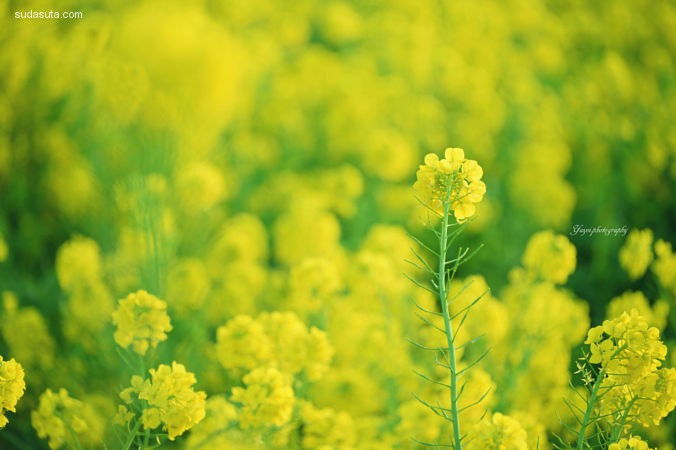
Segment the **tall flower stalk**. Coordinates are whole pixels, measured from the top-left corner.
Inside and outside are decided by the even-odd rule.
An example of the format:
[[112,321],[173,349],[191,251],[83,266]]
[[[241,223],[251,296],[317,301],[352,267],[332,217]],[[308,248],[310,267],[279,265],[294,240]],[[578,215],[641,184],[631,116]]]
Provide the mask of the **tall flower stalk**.
[[[460,398],[464,389],[459,385],[461,375],[479,362],[482,357],[460,370],[458,366],[460,345],[457,344],[458,332],[471,308],[480,298],[475,299],[471,304],[455,314],[451,314],[450,305],[463,291],[449,298],[448,288],[460,265],[467,261],[475,252],[469,253],[469,249],[460,248],[455,256],[449,257],[450,249],[454,241],[463,231],[466,220],[475,214],[475,203],[481,202],[487,186],[481,181],[483,171],[476,161],[465,159],[463,149],[450,148],[445,151],[445,158],[440,160],[436,154],[428,154],[417,172],[417,180],[414,187],[418,198],[428,212],[430,222],[440,219],[438,227],[429,226],[438,240],[438,249],[434,250],[417,241],[437,258],[436,264],[429,264],[424,257],[416,253],[418,261],[415,266],[431,275],[431,288],[414,280],[417,285],[431,292],[437,297],[442,311],[432,311],[421,308],[425,313],[442,318],[443,326],[438,326],[428,319],[422,316],[423,320],[445,334],[445,348],[427,348],[441,353],[442,359],[435,362],[449,371],[448,385],[431,380],[448,388],[450,408],[447,408],[418,399],[436,414],[451,422],[452,426],[452,446],[457,450],[463,449],[463,438],[460,417],[460,412],[478,403],[481,399],[464,407],[460,407]],[[453,321],[460,318],[455,328]]]

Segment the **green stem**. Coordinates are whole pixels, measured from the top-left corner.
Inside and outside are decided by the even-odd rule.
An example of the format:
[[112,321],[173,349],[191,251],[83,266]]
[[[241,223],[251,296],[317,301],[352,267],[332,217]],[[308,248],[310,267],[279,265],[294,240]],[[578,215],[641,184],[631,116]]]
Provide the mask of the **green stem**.
[[592,388],[591,395],[587,403],[587,407],[581,425],[577,441],[577,450],[584,450],[584,441],[585,433],[586,429],[589,424],[591,417],[592,412],[596,402],[598,396],[598,392],[605,374],[605,367],[599,373],[595,382],[594,386]]
[[64,415],[57,411],[56,416],[61,419],[64,423],[67,429],[73,440],[74,445],[76,449],[77,450],[83,450],[82,446],[80,442],[77,434],[69,422]]
[[124,445],[123,444],[122,450],[129,450],[135,439],[140,428],[141,424],[140,420],[137,420],[134,427],[130,432],[127,440]]
[[626,424],[627,419],[633,405],[638,398],[634,395],[626,407],[623,413],[617,421],[617,422],[613,427],[611,433],[610,442],[613,443],[620,439],[619,438]]
[[453,427],[454,450],[461,450],[462,446],[460,430],[460,424],[458,410],[458,396],[456,360],[456,350],[454,345],[453,330],[450,318],[449,307],[447,299],[446,282],[446,261],[448,233],[450,209],[450,195],[447,195],[444,204],[444,213],[442,219],[439,252],[439,258],[437,278],[438,278],[438,293],[441,304],[448,349],[448,360],[450,372],[450,388],[451,420]]
[[148,447],[150,438],[150,430],[148,429],[146,429],[144,435],[143,447],[145,448]]

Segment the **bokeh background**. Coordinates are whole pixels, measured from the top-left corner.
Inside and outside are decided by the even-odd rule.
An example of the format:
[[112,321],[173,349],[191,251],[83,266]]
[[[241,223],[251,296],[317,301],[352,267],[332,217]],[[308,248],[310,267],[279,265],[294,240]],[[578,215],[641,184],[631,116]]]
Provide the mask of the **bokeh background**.
[[[206,293],[182,306],[176,299],[176,341],[163,357],[190,359],[199,381],[202,364],[183,345],[213,341],[215,329],[237,315],[296,308],[283,299],[289,276],[308,259],[341,257],[354,272],[362,249],[401,249],[397,261],[408,257],[404,231],[426,238],[411,187],[424,154],[458,146],[483,166],[488,192],[464,238],[464,245],[485,247],[466,267],[463,275],[481,274],[496,295],[509,283],[508,272],[519,263],[529,237],[545,229],[566,235],[577,248],[577,269],[566,286],[571,294],[586,301],[591,324],[602,322],[610,299],[628,290],[642,291],[651,302],[666,296],[651,271],[633,281],[621,267],[618,254],[627,236],[571,235],[575,226],[652,230],[655,238],[676,242],[676,3],[669,1],[502,0],[498,1],[260,1],[202,0],[186,1],[112,0],[6,1],[0,1],[0,231],[8,251],[0,265],[0,289],[40,316],[47,345],[38,350],[34,330],[9,328],[11,308],[0,310],[0,354],[20,357],[12,341],[24,341],[28,388],[24,405],[0,436],[0,446],[40,445],[27,419],[41,388],[63,386],[74,392],[109,392],[126,381],[114,371],[96,381],[90,378],[116,365],[109,316],[115,300],[140,287],[164,297],[182,297],[172,291],[170,273],[188,261],[205,267],[202,291],[189,284],[186,291]],[[57,276],[57,250],[76,235],[91,238],[98,244],[107,301],[82,300],[77,304]],[[83,11],[80,20],[15,20],[14,11]],[[363,270],[390,287],[381,267],[362,257]],[[196,316],[192,307],[218,301],[206,317]],[[371,416],[385,417],[387,408],[368,410]],[[98,338],[111,340],[111,347],[97,347]],[[394,263],[394,279],[406,269]],[[364,303],[369,291],[356,289]],[[392,234],[375,233],[384,224]],[[30,356],[46,349],[52,356]],[[322,324],[306,314],[305,322]]]

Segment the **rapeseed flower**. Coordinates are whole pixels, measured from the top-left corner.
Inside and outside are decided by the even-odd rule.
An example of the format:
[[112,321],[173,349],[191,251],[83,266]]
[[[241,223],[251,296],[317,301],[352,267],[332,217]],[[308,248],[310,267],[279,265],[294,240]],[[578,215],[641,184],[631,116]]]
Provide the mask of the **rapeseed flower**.
[[[287,312],[262,313],[257,319],[241,315],[236,317],[217,330],[217,339],[216,348],[218,360],[227,369],[238,371],[249,371],[262,366],[273,367],[289,375],[305,374],[309,380],[316,381],[328,370],[328,366],[333,356],[334,351],[325,333],[315,327],[308,328],[295,313]],[[252,352],[252,347],[257,350]]]
[[81,287],[99,283],[102,278],[102,264],[101,251],[99,246],[93,239],[86,237],[77,235],[72,238],[60,246],[57,252],[55,264],[56,273],[59,284],[64,291],[70,293]]
[[348,414],[344,412],[337,412],[329,408],[317,408],[310,403],[304,402],[301,407],[302,432],[301,441],[301,448],[306,449],[325,449],[346,450],[355,448],[356,436],[355,426],[352,417]]
[[[187,449],[200,448],[204,449],[217,448],[220,439],[214,440],[217,434],[223,434],[223,431],[234,427],[238,418],[237,408],[222,395],[217,396],[211,396],[206,400],[205,407],[205,418],[191,429],[187,442]],[[229,448],[224,443],[223,447]]]
[[272,351],[273,345],[262,324],[249,316],[239,315],[232,319],[225,325],[218,327],[216,341],[216,356],[224,368],[239,371],[250,371],[274,357]]
[[576,264],[576,248],[565,236],[556,234],[551,231],[541,231],[530,238],[523,256],[522,261],[525,269],[537,278],[557,284],[565,284],[571,273],[575,270]]
[[113,313],[113,323],[117,328],[114,335],[115,342],[123,348],[132,347],[133,351],[144,356],[149,348],[155,348],[159,342],[166,340],[167,334],[172,328],[169,317],[166,311],[167,306],[165,302],[144,290],[140,290],[134,293],[129,294],[126,298],[119,301],[117,309]]
[[476,161],[465,159],[464,150],[459,148],[448,148],[445,152],[445,158],[440,160],[436,154],[426,154],[424,164],[420,166],[416,174],[417,180],[414,184],[414,188],[419,199],[424,205],[439,215],[443,215],[447,206],[457,220],[461,222],[474,215],[476,210],[475,204],[481,201],[486,191],[486,185],[481,181],[483,170]]
[[634,309],[643,317],[648,321],[649,326],[653,326],[663,331],[667,324],[667,320],[669,312],[669,304],[663,300],[656,301],[652,307],[642,291],[628,291],[614,298],[608,303],[606,310],[606,317],[610,319],[618,317],[624,312],[628,312]]
[[49,332],[47,322],[37,308],[31,306],[21,307],[16,296],[13,292],[5,291],[2,294],[2,306],[4,310],[0,318],[0,334],[8,346],[12,354],[21,361],[23,366],[29,370],[38,369],[50,369],[54,364],[56,344]]
[[650,229],[639,230],[635,229],[630,232],[624,245],[620,250],[619,255],[620,264],[629,275],[632,280],[638,279],[645,273],[653,258],[652,250],[653,234]]
[[485,419],[481,422],[476,424],[470,438],[465,448],[469,450],[527,450],[527,434],[518,421],[511,417],[500,413],[495,413],[489,419]]
[[647,442],[643,441],[641,437],[637,436],[631,436],[628,438],[622,438],[618,441],[609,445],[607,450],[655,450],[650,448]]
[[599,401],[601,414],[608,417],[612,421],[618,421],[620,428],[629,427],[632,422],[647,426],[658,425],[663,418],[676,407],[676,369],[659,367],[666,358],[667,347],[661,342],[658,328],[648,326],[647,320],[638,314],[635,309],[611,320],[604,321],[602,325],[590,329],[585,343],[590,345],[589,363],[600,364],[602,370]]
[[173,440],[198,423],[205,417],[205,406],[206,394],[201,391],[195,391],[193,385],[197,382],[194,374],[187,371],[183,365],[174,361],[171,366],[162,364],[156,369],[150,369],[150,378],[143,379],[139,376],[132,377],[130,387],[123,390],[119,395],[126,405],[120,405],[116,421],[123,424],[128,422],[140,412],[140,420],[144,429],[153,430],[161,426],[162,430],[167,432],[169,440]]
[[659,238],[655,244],[654,247],[656,258],[652,265],[652,270],[665,292],[675,298],[676,298],[676,253],[672,249],[672,244]]
[[257,368],[243,377],[243,382],[246,387],[233,387],[231,401],[242,406],[239,416],[239,422],[242,429],[277,426],[281,426],[287,423],[291,418],[295,401],[294,391],[291,384],[291,377],[273,368]]
[[24,373],[22,366],[13,359],[5,361],[0,355],[0,430],[9,422],[5,414],[6,411],[16,412],[16,406],[18,401],[23,395],[25,390]]
[[86,412],[84,403],[69,396],[68,392],[62,388],[56,393],[48,389],[40,396],[38,408],[31,412],[31,421],[39,438],[48,438],[48,444],[51,449],[58,449],[65,445],[76,446],[73,439],[81,440],[90,429],[85,419]]

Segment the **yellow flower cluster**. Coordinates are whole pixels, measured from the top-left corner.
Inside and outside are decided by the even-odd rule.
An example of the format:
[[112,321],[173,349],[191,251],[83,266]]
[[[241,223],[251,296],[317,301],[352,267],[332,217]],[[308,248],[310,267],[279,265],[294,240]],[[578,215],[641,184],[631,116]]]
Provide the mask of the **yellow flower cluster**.
[[2,301],[3,313],[0,317],[0,333],[14,356],[20,360],[25,368],[32,372],[40,369],[45,370],[52,368],[54,360],[54,352],[56,345],[50,333],[45,319],[37,308],[30,306],[20,307],[18,299],[14,293],[6,291],[2,293]]
[[659,338],[659,330],[654,327],[648,327],[646,319],[640,316],[635,309],[628,313],[624,313],[618,318],[604,321],[602,325],[590,329],[585,343],[590,345],[590,363],[599,364],[612,376],[624,377],[628,381],[635,381],[656,370],[667,355],[667,348]]
[[94,240],[81,236],[75,236],[59,248],[55,263],[57,278],[62,289],[67,292],[72,292],[85,285],[100,282],[102,274],[101,252],[99,246]]
[[190,449],[201,449],[206,450],[214,448],[230,448],[227,441],[223,440],[223,431],[231,428],[236,424],[238,415],[236,407],[231,403],[222,395],[209,396],[205,404],[205,418],[191,429],[190,434],[188,438],[186,447]]
[[239,423],[243,429],[263,427],[272,425],[281,426],[287,423],[291,418],[295,401],[294,391],[291,384],[291,377],[274,368],[258,368],[244,376],[242,380],[246,387],[233,387],[231,401],[242,406],[239,416]]
[[[490,374],[496,386],[494,394],[496,410],[524,420],[522,424],[528,431],[529,445],[534,445],[540,436],[541,446],[545,445],[545,430],[560,430],[561,407],[549,398],[565,398],[570,389],[568,367],[573,349],[585,335],[589,325],[588,306],[569,291],[554,283],[568,277],[575,267],[574,248],[566,237],[549,232],[539,232],[528,241],[522,260],[530,265],[513,269],[508,283],[499,294],[488,291],[488,286],[481,278],[474,276],[452,282],[450,294],[456,296],[457,312],[484,293],[466,319],[459,334],[462,343],[478,336],[483,337],[464,351],[468,357],[478,357],[483,351],[490,350],[482,367]],[[537,259],[542,257],[546,275],[538,272]],[[525,258],[530,247],[532,256]],[[558,241],[558,246],[551,245],[553,241]],[[572,247],[574,252],[565,251]],[[492,324],[487,330],[486,323]]]
[[291,268],[289,283],[289,294],[290,302],[296,311],[316,314],[324,307],[331,305],[335,300],[343,285],[337,265],[327,258],[306,258]]
[[555,284],[565,284],[571,273],[575,270],[576,264],[576,248],[565,236],[556,234],[551,231],[542,231],[532,236],[528,242],[522,261],[524,268],[537,279],[551,282]]
[[489,419],[485,419],[480,423],[475,426],[468,440],[468,444],[464,447],[468,450],[527,450],[527,434],[518,421],[511,417],[500,413],[495,413]]
[[649,447],[647,442],[643,441],[641,437],[637,436],[631,436],[628,438],[622,438],[618,441],[609,445],[607,450],[656,450],[650,447]]
[[184,316],[200,309],[206,301],[210,286],[210,280],[205,265],[201,260],[194,258],[190,258],[181,261],[171,268],[168,275],[167,282],[167,303],[176,314],[178,316]]
[[23,395],[25,390],[24,373],[22,366],[13,359],[4,361],[2,356],[0,356],[0,430],[9,422],[5,415],[6,411],[16,412],[16,406],[18,401]]
[[113,324],[117,327],[114,336],[115,342],[123,348],[132,347],[133,351],[144,356],[149,348],[155,348],[159,342],[166,340],[167,332],[171,331],[170,319],[166,311],[167,306],[165,302],[142,289],[134,293],[129,294],[126,298],[119,301],[117,309],[113,313]]
[[[85,418],[86,412],[85,404],[81,401],[70,397],[66,389],[60,389],[56,394],[48,388],[40,397],[38,407],[31,412],[31,421],[39,438],[48,438],[48,444],[51,449],[57,449],[67,445],[72,448],[76,447],[74,439],[85,440],[87,433],[91,431]],[[89,440],[93,440],[90,435]]]
[[[173,440],[198,423],[205,417],[205,406],[206,394],[201,391],[194,391],[193,386],[196,382],[194,374],[187,371],[183,365],[174,361],[171,366],[162,364],[156,369],[150,369],[150,378],[143,379],[139,376],[133,376],[131,380],[131,387],[124,389],[119,395],[126,405],[120,405],[116,421],[123,424],[129,422],[135,415],[139,408],[143,409],[139,419],[145,430],[153,430],[161,426],[168,434],[168,439]],[[140,400],[143,406],[138,405]]]
[[645,426],[658,425],[663,418],[676,407],[676,369],[668,368],[660,368],[667,354],[667,347],[661,342],[658,328],[648,326],[648,321],[633,310],[614,319],[604,321],[602,325],[590,329],[585,343],[590,345],[589,363],[601,365],[603,378],[600,387],[600,403],[602,413],[617,421],[629,419]]
[[667,294],[676,300],[676,252],[672,251],[672,244],[661,239],[658,239],[654,246],[656,258],[652,265],[652,269],[659,281],[661,285],[665,290]]
[[183,210],[192,215],[211,208],[225,198],[226,192],[225,180],[221,171],[213,165],[205,162],[193,163],[183,169],[177,176],[177,189],[183,209]]
[[620,250],[619,255],[620,264],[629,275],[632,280],[638,279],[644,274],[651,262],[653,257],[652,252],[653,232],[649,229],[639,230],[635,229],[630,232],[624,245]]
[[216,340],[216,350],[219,361],[226,369],[250,371],[272,358],[272,344],[263,327],[259,322],[248,316],[241,315],[235,317],[226,324],[218,328]]
[[329,408],[319,409],[308,403],[304,403],[301,407],[302,433],[302,437],[301,448],[309,450],[313,449],[322,450],[346,450],[354,448],[356,438],[355,427],[352,419],[349,414],[342,412],[337,412]]
[[326,371],[333,355],[333,349],[325,333],[315,327],[308,328],[295,313],[287,312],[262,313],[256,320],[248,316],[237,316],[217,330],[216,350],[219,361],[227,369],[238,371],[250,371],[259,367],[273,367],[291,376],[304,372],[309,380],[319,380]]
[[417,180],[414,184],[414,188],[419,199],[425,206],[439,215],[443,215],[445,211],[452,212],[456,219],[460,222],[472,217],[476,211],[475,204],[480,202],[486,192],[486,185],[481,180],[484,171],[475,160],[465,159],[464,150],[459,148],[447,148],[445,152],[445,158],[441,159],[435,154],[425,155],[424,164],[419,166],[416,176]]
[[[114,297],[103,280],[103,261],[99,245],[93,239],[77,235],[60,246],[57,252],[55,264],[56,272],[60,287],[67,294],[68,298],[64,320],[64,332],[71,341],[81,343],[86,350],[93,351],[95,341],[100,335],[100,331],[109,324],[110,316],[114,308]],[[87,339],[82,338],[87,335]]]
[[656,301],[652,307],[649,302],[644,293],[640,291],[627,291],[619,296],[612,298],[608,304],[606,310],[606,317],[610,319],[618,317],[623,313],[635,309],[640,316],[644,317],[647,321],[649,326],[653,326],[662,331],[666,328],[669,311],[669,304],[663,300]]
[[[333,213],[318,206],[311,201],[298,200],[292,204],[289,210],[280,215],[275,222],[272,229],[273,235],[274,256],[276,260],[283,264],[290,265],[301,262],[302,259],[309,257],[327,257],[335,256],[341,249],[339,241],[341,232],[340,224],[336,217]],[[311,229],[312,233],[304,232]]]

